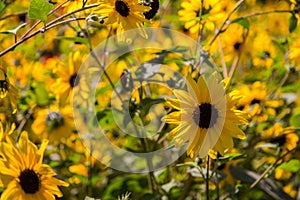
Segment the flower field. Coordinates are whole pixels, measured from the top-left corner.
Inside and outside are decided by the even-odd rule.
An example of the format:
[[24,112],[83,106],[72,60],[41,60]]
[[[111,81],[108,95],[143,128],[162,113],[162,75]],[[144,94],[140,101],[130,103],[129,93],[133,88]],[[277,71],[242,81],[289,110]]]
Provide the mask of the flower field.
[[249,199],[282,200],[300,199],[300,148],[299,144],[300,128],[300,0],[85,0],[1,0],[0,5],[0,200],[130,200],[146,199],[153,200],[195,200],[201,199],[220,200]]

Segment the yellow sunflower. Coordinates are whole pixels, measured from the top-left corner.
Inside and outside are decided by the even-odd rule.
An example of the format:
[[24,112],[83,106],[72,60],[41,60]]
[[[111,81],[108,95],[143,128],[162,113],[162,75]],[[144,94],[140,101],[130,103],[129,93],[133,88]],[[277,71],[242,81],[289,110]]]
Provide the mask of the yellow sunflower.
[[263,29],[259,28],[257,28],[257,33],[260,33],[250,37],[254,37],[251,48],[252,50],[250,51],[252,58],[253,65],[256,67],[267,67],[267,68],[271,67],[274,62],[274,59],[277,55],[277,51],[271,36],[268,32]]
[[53,105],[49,107],[51,108],[46,108],[38,110],[35,115],[35,119],[31,127],[36,136],[39,140],[45,139],[49,139],[51,143],[61,142],[65,142],[70,135],[75,131],[75,127],[73,119],[72,107],[70,106],[66,106],[62,108],[59,109],[56,105]]
[[[6,68],[2,67],[0,67],[0,101],[9,102],[12,108],[12,113],[14,113],[17,111],[17,107],[16,103],[18,96],[18,90],[11,84],[10,83],[6,73]],[[4,108],[4,110],[7,110],[7,108]],[[1,107],[1,111],[2,113],[2,109]]]
[[[69,103],[72,101],[72,93],[75,88],[77,88],[77,94],[80,95],[76,97],[77,101],[79,99],[83,101],[87,99],[89,96],[89,88],[88,84],[86,80],[86,76],[82,74],[79,74],[79,70],[82,63],[85,57],[77,51],[78,52],[72,53],[70,54],[68,58],[68,64],[67,66],[63,64],[58,66],[58,68],[54,72],[58,77],[55,82],[51,85],[51,90],[56,94],[57,98],[62,105]],[[81,87],[79,88],[76,87]]]
[[271,143],[279,145],[277,146],[283,148],[283,153],[287,152],[285,151],[290,151],[296,148],[299,141],[299,137],[298,136],[295,132],[295,128],[291,127],[286,127],[284,128],[281,124],[277,122],[270,128],[266,130],[262,133],[262,139]]
[[276,109],[284,104],[284,101],[281,99],[270,99],[268,95],[269,91],[268,92],[267,85],[263,82],[257,81],[249,85],[243,85],[238,89],[240,94],[244,98],[240,98],[237,105],[242,110],[248,113],[251,118],[253,122],[262,122],[266,121],[271,117],[275,117],[277,113],[276,114]]
[[[181,145],[188,141],[187,154],[192,158],[198,155],[201,158],[205,156],[210,152],[212,157],[216,151],[223,155],[230,149],[233,147],[233,137],[242,139],[246,136],[238,126],[242,124],[246,124],[244,113],[232,109],[237,97],[234,93],[226,94],[225,90],[228,86],[228,78],[223,82],[219,82],[216,73],[212,74],[206,82],[204,78],[201,75],[196,83],[191,77],[187,77],[187,83],[188,91],[175,89],[174,93],[177,99],[169,98],[166,99],[167,103],[173,108],[177,109],[178,111],[173,112],[164,117],[164,121],[178,126],[168,133],[170,137],[175,139],[175,144]],[[222,85],[225,83],[226,86]]]
[[61,197],[63,196],[58,186],[68,187],[68,183],[55,178],[56,173],[47,164],[43,164],[43,155],[47,145],[48,141],[44,140],[39,149],[29,140],[26,131],[21,134],[17,147],[16,147],[11,139],[1,143],[1,152],[0,165],[1,169],[0,174],[1,179],[5,188],[4,192],[1,195],[1,200],[31,200],[35,199],[44,200],[55,200],[56,196]]
[[6,141],[6,138],[14,133],[15,129],[16,129],[16,125],[13,123],[14,124],[4,123],[4,125],[1,121],[0,124],[0,141]]
[[[181,21],[185,23],[184,25],[185,29],[188,29],[191,34],[197,34],[199,30],[202,25],[198,22],[200,21],[199,16],[200,9],[202,5],[201,6],[201,1],[193,0],[185,0],[187,1],[182,1],[181,6],[181,10],[178,11],[179,19]],[[211,2],[205,1],[203,7],[202,14],[204,15],[208,14],[212,7],[212,6],[215,2],[216,1]],[[207,20],[207,22],[206,27],[207,25],[209,30],[213,30],[214,26],[214,25],[211,21]]]
[[144,13],[150,10],[152,8],[148,6],[141,5],[141,2],[138,0],[100,0],[101,4],[95,11],[95,13],[99,14],[104,20],[105,25],[106,24],[113,24],[117,23],[118,24],[117,33],[119,37],[117,38],[122,40],[125,38],[121,38],[120,32],[121,33],[126,30],[138,28],[140,33],[143,37],[147,38],[147,35],[143,28],[143,22],[149,22],[149,20],[145,19]]

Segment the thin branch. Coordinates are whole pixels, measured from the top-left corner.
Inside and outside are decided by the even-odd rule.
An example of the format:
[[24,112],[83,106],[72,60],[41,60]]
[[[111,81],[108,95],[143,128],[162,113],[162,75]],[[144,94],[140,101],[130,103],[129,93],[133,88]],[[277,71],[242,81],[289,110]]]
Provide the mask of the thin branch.
[[242,19],[248,18],[261,15],[264,15],[276,13],[288,13],[293,11],[291,10],[271,10],[269,11],[265,11],[253,13],[246,15],[245,15],[241,17],[238,18]]
[[245,0],[240,0],[230,12],[220,27],[218,31],[214,36],[212,40],[209,42],[209,46],[212,45],[212,44],[220,34],[225,30],[223,30],[224,26],[228,23],[227,22],[231,16],[241,5]]
[[84,18],[69,18],[69,19],[59,22],[55,24],[50,25],[52,26],[47,26],[39,29],[24,38],[21,39],[17,42],[12,45],[6,49],[4,51],[0,52],[0,57],[15,49],[18,46],[29,39],[33,37],[39,33],[43,33],[50,29],[51,29],[59,25],[74,21],[79,20],[87,20]]
[[250,189],[254,188],[265,176],[274,166],[275,168],[277,164],[286,156],[290,153],[295,151],[297,149],[295,148],[291,150],[289,150],[281,156],[277,158],[275,162],[268,167],[258,179],[251,184]]
[[101,4],[96,3],[95,4],[91,4],[85,7],[81,8],[80,8],[69,13],[64,14],[48,23],[47,26],[48,26],[57,22],[64,18],[72,15],[78,12],[79,12],[89,9],[99,6]]
[[20,12],[16,12],[18,13],[11,14],[4,16],[1,18],[0,17],[0,21],[3,20],[4,20],[11,17],[20,16],[28,14],[27,13],[27,11],[22,11]]
[[69,13],[67,13],[51,21],[44,27],[37,30],[31,34],[27,36],[23,37],[17,42],[12,45],[0,53],[0,57],[15,49],[16,47],[32,37],[38,34],[38,33],[42,33],[58,25],[73,21],[76,21],[76,19],[83,20],[85,20],[85,18],[71,18],[67,20],[60,22],[59,21],[66,17],[67,17],[81,11],[92,8],[96,7],[100,4],[93,4],[86,6],[86,7],[75,10]]
[[[37,25],[41,23],[43,21],[39,20],[31,27],[30,27],[20,39],[21,39],[27,36],[33,29],[37,27]],[[66,0],[66,1],[62,3],[56,7],[52,10],[50,12],[48,15],[49,16],[55,12],[60,8],[66,3],[70,0]]]
[[240,59],[240,55],[237,55],[234,60],[230,68],[229,75],[229,76],[231,79],[238,65]]
[[226,78],[228,77],[228,72],[225,60],[225,57],[222,45],[221,39],[222,38],[218,37],[219,50],[221,58],[221,63],[223,70],[223,77]]

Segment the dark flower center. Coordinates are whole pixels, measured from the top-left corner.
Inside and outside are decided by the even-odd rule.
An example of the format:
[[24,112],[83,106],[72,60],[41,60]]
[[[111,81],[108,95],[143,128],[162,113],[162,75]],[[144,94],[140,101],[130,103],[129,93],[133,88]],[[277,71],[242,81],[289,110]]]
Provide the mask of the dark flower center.
[[117,0],[115,3],[115,8],[118,13],[122,16],[125,17],[129,16],[130,10],[130,9],[127,3],[123,1],[119,0]]
[[201,104],[194,110],[193,115],[193,119],[196,124],[201,128],[203,128],[207,129],[213,127],[217,121],[218,115],[218,111],[214,106],[209,103],[204,103],[202,104]]
[[254,98],[250,103],[251,105],[256,104],[260,104],[261,100]]
[[238,51],[238,49],[239,51],[242,45],[242,43],[238,42],[237,41],[234,45],[234,49]]
[[271,57],[271,56],[270,52],[266,51],[264,51],[263,54],[263,59],[266,59]]
[[270,142],[273,143],[275,143],[279,145],[279,146],[283,146],[286,142],[286,135],[284,134],[282,135],[281,135],[277,137],[271,138]]
[[5,80],[0,80],[0,93],[2,97],[2,95],[7,96],[5,94],[7,93],[9,88],[8,89],[9,85],[8,82]]
[[73,88],[77,86],[79,84],[80,80],[80,75],[79,75],[76,73],[72,75],[69,80],[70,86]]
[[147,4],[151,4],[149,6],[152,8],[148,11],[144,13],[143,13],[145,17],[145,18],[149,20],[153,18],[157,12],[159,8],[159,2],[158,0],[154,0],[150,2],[146,2],[146,6]]
[[49,129],[48,131],[50,131],[54,128],[56,128],[63,125],[64,123],[64,119],[61,113],[59,112],[50,111],[46,117],[46,123]]
[[19,177],[21,187],[25,193],[29,194],[33,194],[39,191],[40,187],[40,180],[38,174],[34,171],[30,169],[24,169],[26,170],[22,171]]

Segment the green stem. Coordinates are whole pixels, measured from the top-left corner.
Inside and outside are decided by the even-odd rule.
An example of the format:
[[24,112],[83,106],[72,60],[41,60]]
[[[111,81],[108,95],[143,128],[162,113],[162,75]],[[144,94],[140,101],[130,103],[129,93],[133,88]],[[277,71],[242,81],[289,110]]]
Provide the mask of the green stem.
[[209,174],[210,159],[210,158],[211,157],[207,156],[206,172],[206,176],[205,180],[206,186],[206,199],[208,200],[210,199],[209,192],[209,179],[210,181]]
[[275,167],[280,161],[281,160],[290,153],[296,150],[296,147],[295,149],[287,151],[286,153],[281,156],[278,157],[275,162],[268,167],[261,175],[260,177],[251,184],[250,189],[254,188],[265,176],[268,172],[274,168],[275,168]]
[[219,200],[220,199],[220,195],[219,180],[217,170],[219,161],[219,157],[217,155],[215,167],[214,168],[216,180],[216,188],[217,196],[216,200]]
[[212,40],[209,42],[209,46],[213,45],[212,44],[221,33],[224,32],[223,28],[224,28],[227,23],[227,22],[231,16],[241,5],[245,0],[240,0],[230,12],[226,18],[221,25],[217,32],[214,36]]
[[289,13],[293,11],[291,10],[273,10],[269,11],[265,11],[253,13],[246,15],[245,15],[239,18],[242,19],[248,18],[261,15],[265,15],[275,13]]

